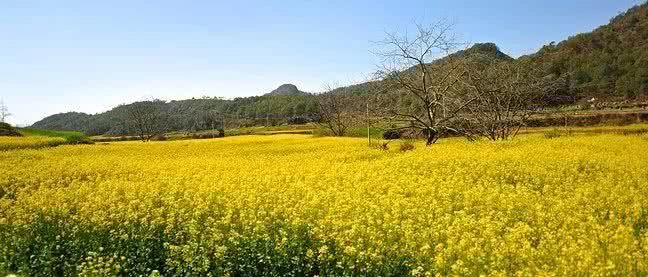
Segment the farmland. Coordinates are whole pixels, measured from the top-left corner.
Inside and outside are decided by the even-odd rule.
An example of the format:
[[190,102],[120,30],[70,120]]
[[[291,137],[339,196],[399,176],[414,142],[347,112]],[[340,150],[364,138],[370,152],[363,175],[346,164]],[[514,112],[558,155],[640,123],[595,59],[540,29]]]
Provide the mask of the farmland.
[[18,149],[39,148],[57,146],[65,143],[65,140],[63,138],[53,137],[35,136],[30,137],[0,137],[0,151],[13,150]]
[[3,151],[0,156],[0,274],[39,275],[184,275],[481,275],[648,275],[648,137],[644,135],[599,134],[561,136],[549,139],[540,134],[528,134],[511,141],[495,142],[447,139],[431,147],[418,146],[413,152],[399,152],[395,141],[389,152],[368,147],[364,139],[317,137],[302,135],[247,136],[220,139],[155,142],[124,142],[89,145],[65,145],[52,148]]
[[17,131],[22,137],[0,136],[0,151],[23,149],[34,149],[59,146],[65,144],[78,144],[82,143],[85,144],[92,143],[82,133],[70,131],[53,131],[34,129],[24,128]]

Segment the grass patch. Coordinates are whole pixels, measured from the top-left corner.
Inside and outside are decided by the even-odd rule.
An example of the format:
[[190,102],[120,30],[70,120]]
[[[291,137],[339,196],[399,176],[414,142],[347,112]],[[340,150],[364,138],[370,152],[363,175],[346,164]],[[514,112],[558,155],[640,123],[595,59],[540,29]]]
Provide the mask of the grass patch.
[[60,138],[64,139],[67,144],[91,144],[92,142],[86,135],[80,132],[72,131],[58,131],[46,130],[30,128],[22,128],[18,131],[25,136],[34,136],[56,138]]
[[56,146],[66,144],[91,144],[95,143],[84,134],[79,132],[69,131],[56,131],[44,130],[29,128],[23,128],[18,130],[18,133],[23,136],[5,137],[0,137],[0,151],[16,150],[21,149],[36,149]]

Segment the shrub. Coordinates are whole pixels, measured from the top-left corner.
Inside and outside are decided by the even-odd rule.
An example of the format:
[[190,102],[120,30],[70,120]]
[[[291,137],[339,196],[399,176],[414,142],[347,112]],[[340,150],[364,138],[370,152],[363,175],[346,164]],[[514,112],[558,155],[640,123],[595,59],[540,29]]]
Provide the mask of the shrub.
[[372,147],[379,150],[388,151],[389,149],[389,143],[392,141],[378,141],[380,142],[372,143],[371,146]]
[[401,138],[412,139],[422,138],[422,135],[420,130],[417,130],[413,128],[408,128],[404,129],[401,129],[400,132]]
[[415,146],[413,142],[408,140],[407,140],[400,142],[400,151],[403,152],[411,151],[415,149]]
[[10,125],[8,123],[0,122],[0,136],[22,136],[22,134],[21,134],[17,131]]
[[67,143],[70,144],[93,144],[94,142],[92,140],[88,139],[88,137],[82,134],[69,134],[64,137]]
[[401,135],[399,131],[397,130],[395,130],[391,129],[393,130],[388,130],[383,133],[383,139],[387,140],[391,140],[400,139],[401,137]]

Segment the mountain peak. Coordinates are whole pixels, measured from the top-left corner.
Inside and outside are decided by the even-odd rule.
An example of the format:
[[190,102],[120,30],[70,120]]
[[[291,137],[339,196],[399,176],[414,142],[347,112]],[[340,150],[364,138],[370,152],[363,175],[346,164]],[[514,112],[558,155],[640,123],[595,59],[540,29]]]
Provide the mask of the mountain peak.
[[276,89],[265,95],[279,96],[277,95],[286,96],[300,95],[305,93],[301,91],[293,84],[287,83],[289,84],[283,84]]
[[459,51],[450,56],[465,56],[482,55],[502,60],[512,60],[514,59],[505,53],[501,52],[499,48],[495,43],[489,42],[483,43],[475,43],[469,48],[465,50]]

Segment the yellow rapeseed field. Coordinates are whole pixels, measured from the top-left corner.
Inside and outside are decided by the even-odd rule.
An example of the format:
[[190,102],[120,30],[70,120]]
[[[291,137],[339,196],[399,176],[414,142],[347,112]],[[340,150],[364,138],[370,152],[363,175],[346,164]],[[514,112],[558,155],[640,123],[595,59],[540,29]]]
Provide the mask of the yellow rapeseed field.
[[39,148],[55,146],[60,145],[65,143],[65,139],[58,137],[33,136],[25,137],[4,137],[0,136],[0,151],[13,150],[18,149]]
[[453,275],[482,276],[564,276],[593,275],[648,276],[648,138],[639,136],[605,135],[550,138],[532,134],[509,142],[467,142],[457,139],[442,140],[439,144],[409,152],[383,151],[367,147],[363,139],[283,135],[236,137],[223,139],[143,143],[129,142],[0,152],[0,274],[42,276],[77,275],[94,276],[131,275],[196,276],[287,275],[310,276],[350,275],[413,276]]

